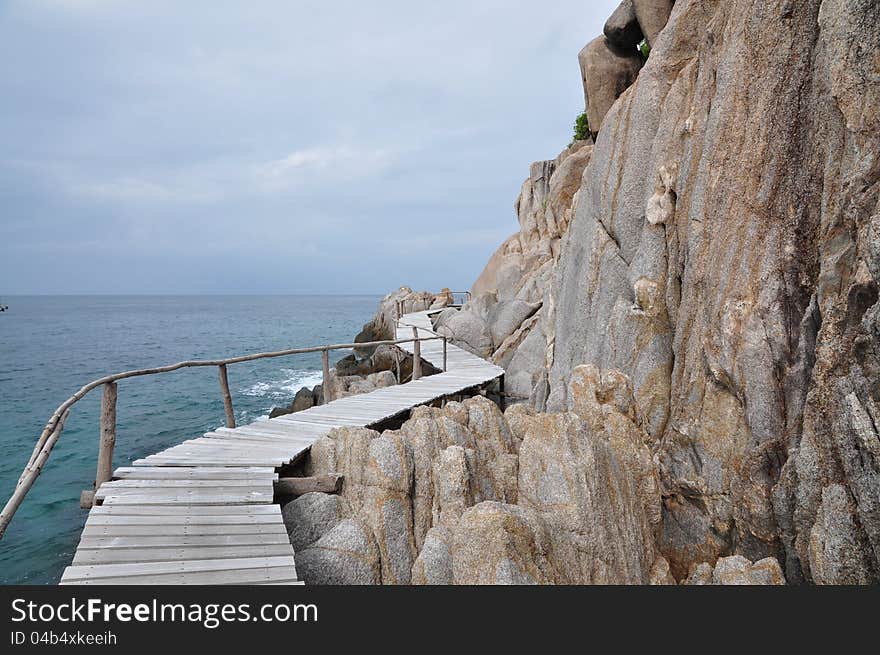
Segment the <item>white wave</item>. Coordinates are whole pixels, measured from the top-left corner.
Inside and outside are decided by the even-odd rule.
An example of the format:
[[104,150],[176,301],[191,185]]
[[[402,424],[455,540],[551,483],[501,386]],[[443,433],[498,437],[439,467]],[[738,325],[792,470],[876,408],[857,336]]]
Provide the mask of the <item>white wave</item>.
[[313,370],[291,369],[280,369],[281,376],[275,379],[263,380],[239,391],[242,395],[278,400],[285,400],[289,402],[301,387],[312,387],[322,383],[322,372]]

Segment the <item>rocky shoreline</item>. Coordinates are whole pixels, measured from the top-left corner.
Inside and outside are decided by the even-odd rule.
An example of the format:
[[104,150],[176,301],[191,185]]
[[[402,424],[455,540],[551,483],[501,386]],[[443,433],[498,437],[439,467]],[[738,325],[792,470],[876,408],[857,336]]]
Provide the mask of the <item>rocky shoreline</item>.
[[[705,2],[694,0],[624,0],[599,36],[580,52],[589,139],[572,142],[557,158],[532,164],[515,206],[519,228],[492,256],[463,308],[439,309],[434,328],[460,346],[504,367],[511,406],[503,411],[484,397],[419,409],[397,430],[338,429],[316,442],[306,466],[311,473],[340,473],[346,478],[340,495],[306,494],[285,506],[300,572],[308,583],[384,583],[866,584],[880,582],[880,113],[880,80],[865,45],[880,42],[880,5],[863,2]],[[389,334],[397,299],[419,308],[432,307],[436,297],[403,289],[389,295],[358,340]],[[337,373],[370,375],[387,354],[360,353]]]

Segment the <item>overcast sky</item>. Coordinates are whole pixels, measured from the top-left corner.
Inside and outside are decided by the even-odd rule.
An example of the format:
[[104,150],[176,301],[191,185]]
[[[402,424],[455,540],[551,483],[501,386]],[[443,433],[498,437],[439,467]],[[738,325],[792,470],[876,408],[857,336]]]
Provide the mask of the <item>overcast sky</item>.
[[584,105],[577,63],[578,50],[595,35],[618,2],[505,0],[386,1],[0,0],[0,295],[18,293],[383,293],[404,283],[418,288],[469,287],[501,240],[517,229],[513,204],[531,161],[553,157],[570,141],[573,121]]

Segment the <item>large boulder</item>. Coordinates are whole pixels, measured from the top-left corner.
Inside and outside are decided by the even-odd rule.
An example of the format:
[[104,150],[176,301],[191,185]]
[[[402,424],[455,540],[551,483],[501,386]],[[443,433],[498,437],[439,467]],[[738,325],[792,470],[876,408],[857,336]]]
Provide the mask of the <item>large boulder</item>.
[[574,584],[644,584],[648,582],[656,554],[654,548],[654,527],[646,511],[639,475],[628,469],[625,461],[602,436],[594,433],[589,424],[574,413],[529,415],[524,411],[510,421],[513,428],[523,434],[519,465],[519,504],[541,514],[549,534],[550,559],[560,564],[556,582]]
[[582,49],[578,56],[581,71],[586,111],[591,131],[594,137],[599,133],[606,115],[615,102],[635,81],[643,64],[641,56],[635,51],[628,52],[615,48],[605,36],[600,36],[589,43]]
[[560,578],[547,557],[552,548],[551,539],[542,519],[534,510],[496,502],[484,502],[469,509],[455,528],[452,540],[452,566],[454,583],[464,585],[507,584],[519,585],[530,584],[550,584]]
[[[460,403],[451,402],[441,409],[425,407],[414,410],[410,420],[401,427],[399,433],[404,438],[412,457],[414,472],[412,499],[414,522],[414,541],[419,549],[431,525],[439,524],[444,508],[448,510],[452,505],[452,501],[443,501],[445,490],[460,489],[463,505],[489,500],[511,502],[516,499],[516,470],[508,459],[517,452],[518,444],[508,427],[501,412],[493,402],[479,395]],[[456,469],[446,458],[457,456],[460,451],[446,451],[452,446],[459,446],[466,460]],[[455,475],[467,475],[466,481],[455,481]]]
[[449,585],[454,583],[451,548],[453,537],[450,529],[443,526],[435,526],[428,531],[420,552],[413,566],[411,579],[413,584],[420,585]]
[[533,163],[515,204],[520,230],[505,241],[493,255],[472,288],[473,298],[458,313],[451,309],[441,314],[436,323],[439,332],[451,337],[456,344],[493,361],[507,370],[507,391],[524,399],[541,394],[546,384],[548,362],[546,353],[553,343],[547,336],[549,291],[561,245],[573,216],[583,173],[592,156],[592,144],[588,141],[575,141],[554,160]]
[[[306,472],[313,475],[337,473],[345,476],[340,497],[350,514],[367,526],[378,550],[382,581],[387,584],[405,584],[411,582],[414,570],[426,581],[442,563],[432,564],[443,549],[435,542],[425,551],[427,536],[432,527],[454,527],[468,507],[486,500],[516,503],[518,466],[516,441],[497,406],[479,395],[462,403],[450,402],[443,408],[421,407],[413,410],[411,419],[397,431],[387,431],[382,434],[363,428],[342,428],[334,430],[312,444]],[[421,563],[416,567],[416,559],[422,552]]]
[[498,347],[531,316],[542,306],[540,302],[533,303],[516,298],[511,300],[496,303],[492,309],[488,322],[490,334],[492,338],[493,351]]
[[402,438],[394,432],[379,433],[363,428],[338,428],[316,441],[311,450],[310,472],[316,475],[338,473],[344,476],[341,496],[351,508],[352,514],[368,527],[378,549],[383,581],[389,584],[409,584],[412,565],[417,553],[414,536],[411,494],[413,483],[412,459]]
[[356,520],[344,518],[312,545],[296,553],[296,565],[299,578],[311,585],[373,585],[381,583],[381,571],[378,551],[375,541],[369,528]]
[[490,357],[494,349],[494,345],[488,320],[491,310],[497,302],[497,295],[493,292],[487,292],[475,297],[460,310],[448,310],[441,313],[434,324],[435,332],[442,336],[450,337],[454,344],[472,353],[485,358]]
[[644,36],[638,20],[633,0],[623,0],[606,22],[603,31],[605,36],[611,44],[620,50],[633,52]]
[[351,512],[339,496],[315,492],[302,495],[286,504],[282,509],[282,517],[295,553],[317,541]]

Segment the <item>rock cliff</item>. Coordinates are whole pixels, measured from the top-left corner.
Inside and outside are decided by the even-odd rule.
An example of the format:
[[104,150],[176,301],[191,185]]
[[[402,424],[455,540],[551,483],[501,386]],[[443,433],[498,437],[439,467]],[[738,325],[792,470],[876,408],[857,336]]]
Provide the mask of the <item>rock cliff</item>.
[[[880,580],[880,306],[877,302],[880,271],[880,54],[880,4],[869,0],[772,0],[761,4],[739,0],[624,1],[601,37],[581,54],[587,109],[596,144],[578,144],[554,161],[534,164],[516,207],[521,231],[502,245],[474,286],[474,299],[460,313],[444,312],[437,325],[472,350],[503,364],[508,370],[507,389],[538,409],[565,414],[575,409],[572,380],[581,366],[618,371],[631,380],[635,407],[656,465],[663,510],[656,544],[676,579],[686,579],[695,565],[737,555],[752,561],[778,557],[788,582],[866,583]],[[650,57],[640,66],[628,49],[639,35],[651,45]],[[528,525],[530,517],[519,513],[511,520]],[[533,531],[530,543],[540,544],[543,533]],[[633,542],[630,555],[643,551]]]

